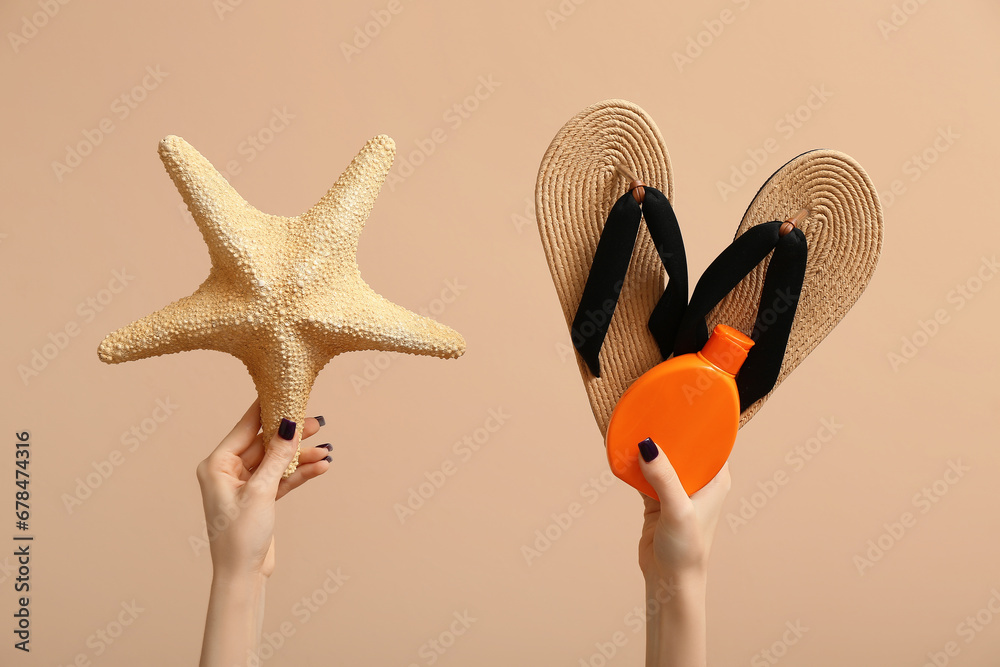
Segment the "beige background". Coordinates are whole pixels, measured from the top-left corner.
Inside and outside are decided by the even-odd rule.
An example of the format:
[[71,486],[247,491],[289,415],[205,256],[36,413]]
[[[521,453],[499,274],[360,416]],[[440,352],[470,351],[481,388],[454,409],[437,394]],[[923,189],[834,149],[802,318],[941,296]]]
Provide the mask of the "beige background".
[[[155,153],[159,138],[178,133],[214,162],[249,201],[264,211],[294,216],[315,203],[369,137],[387,132],[401,149],[393,174],[406,177],[383,190],[361,241],[359,265],[372,287],[406,307],[425,310],[466,335],[469,352],[459,361],[359,353],[337,359],[320,375],[309,405],[328,420],[315,442],[333,442],[334,468],[280,503],[277,571],[269,588],[265,634],[291,632],[267,664],[485,665],[603,665],[598,645],[625,638],[607,665],[642,664],[642,628],[629,613],[643,598],[635,555],[642,508],[636,493],[617,481],[597,491],[582,488],[607,467],[575,363],[561,352],[569,340],[530,213],[537,164],[556,130],[582,107],[612,96],[633,100],[656,120],[668,144],[693,279],[727,243],[757,185],[787,159],[811,147],[837,148],[859,159],[883,194],[886,227],[883,256],[870,287],[848,317],[791,377],[740,435],[732,459],[734,485],[725,513],[767,499],[745,526],[720,525],[709,583],[710,662],[719,665],[771,664],[759,653],[777,643],[782,665],[921,665],[955,641],[951,665],[986,666],[1000,662],[1000,620],[986,607],[1000,583],[997,506],[998,410],[996,327],[1000,279],[975,282],[1000,243],[995,207],[1000,9],[993,1],[803,3],[790,0],[684,3],[406,1],[333,3],[69,2],[48,19],[36,1],[3,2],[2,200],[3,356],[2,554],[12,551],[13,433],[27,428],[32,433],[33,633],[30,657],[12,650],[13,558],[0,559],[1,664],[66,665],[196,664],[212,567],[196,538],[205,527],[194,469],[254,399],[250,377],[235,358],[202,351],[115,366],[100,364],[95,348],[106,333],[193,291],[208,273],[208,253]],[[780,148],[725,202],[716,184],[772,136]],[[448,459],[457,472],[404,524],[393,509]],[[576,501],[584,513],[529,565],[521,551]],[[23,382],[17,370],[69,323],[80,329],[37,376]],[[61,181],[53,168],[103,120],[114,129]],[[64,500],[117,450],[121,464],[70,512]],[[825,418],[843,426],[800,470],[787,455],[817,435]],[[465,610],[477,620],[442,656],[427,646]],[[890,361],[936,312],[945,320],[908,361],[894,369]],[[491,408],[509,416],[467,461],[452,448],[462,437],[482,438]],[[350,578],[305,620],[302,603],[337,569]],[[934,504],[913,497],[943,478],[951,460],[969,468]],[[95,639],[133,600],[144,611],[108,646]],[[392,18],[350,59],[341,50],[374,16]],[[400,166],[438,127],[444,138],[411,174]],[[148,68],[161,70],[126,116],[119,98],[141,85]],[[892,547],[861,575],[855,560],[880,539]],[[917,520],[897,541],[882,534],[908,510]],[[753,494],[780,470],[789,477],[771,498]],[[794,645],[780,645],[788,623],[809,628]],[[102,292],[121,269],[133,277],[120,293]],[[132,452],[120,438],[133,427],[148,430]],[[158,399],[177,406],[161,424],[152,420]],[[690,40],[703,43],[701,55],[677,66]],[[959,625],[985,608],[981,632]],[[447,112],[456,104],[477,107],[463,118]],[[251,151],[251,134],[270,142]]]

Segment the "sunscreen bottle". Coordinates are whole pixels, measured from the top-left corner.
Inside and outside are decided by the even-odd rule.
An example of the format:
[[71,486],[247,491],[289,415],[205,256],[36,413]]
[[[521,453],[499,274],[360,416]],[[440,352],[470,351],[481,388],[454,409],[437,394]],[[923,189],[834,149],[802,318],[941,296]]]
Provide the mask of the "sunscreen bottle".
[[723,466],[730,455],[739,426],[740,402],[735,377],[754,343],[750,338],[734,328],[719,324],[715,328],[701,351],[677,356],[659,364],[642,375],[625,391],[612,413],[605,439],[608,461],[614,474],[646,495],[658,500],[658,496],[643,475],[638,462],[638,443],[649,437],[664,451],[689,496],[709,482]]

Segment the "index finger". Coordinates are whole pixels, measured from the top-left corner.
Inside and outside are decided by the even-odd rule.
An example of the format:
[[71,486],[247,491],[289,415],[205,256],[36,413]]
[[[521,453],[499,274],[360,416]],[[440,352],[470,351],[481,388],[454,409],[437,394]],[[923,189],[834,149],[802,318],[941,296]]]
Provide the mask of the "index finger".
[[258,396],[253,402],[239,421],[221,442],[216,451],[230,452],[238,455],[247,449],[253,442],[261,427],[260,414],[260,400]]

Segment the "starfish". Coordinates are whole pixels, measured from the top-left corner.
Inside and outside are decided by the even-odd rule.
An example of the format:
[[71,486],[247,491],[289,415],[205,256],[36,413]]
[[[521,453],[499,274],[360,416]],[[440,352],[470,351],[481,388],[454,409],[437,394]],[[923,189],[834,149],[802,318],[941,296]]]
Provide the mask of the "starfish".
[[[265,444],[274,434],[282,417],[303,422],[309,394],[319,372],[334,356],[348,351],[381,350],[450,358],[461,356],[465,349],[464,337],[450,328],[399,306],[375,292],[361,277],[356,255],[359,237],[393,161],[395,151],[394,140],[382,134],[369,140],[325,196],[309,210],[295,218],[265,214],[246,202],[207,159],[181,138],[171,135],[159,142],[159,155],[199,228],[208,247],[211,263],[209,275],[195,292],[106,336],[97,351],[102,362],[113,364],[187,350],[206,349],[229,353],[245,363],[261,400],[261,418]],[[298,465],[298,452],[283,475],[289,476]]]

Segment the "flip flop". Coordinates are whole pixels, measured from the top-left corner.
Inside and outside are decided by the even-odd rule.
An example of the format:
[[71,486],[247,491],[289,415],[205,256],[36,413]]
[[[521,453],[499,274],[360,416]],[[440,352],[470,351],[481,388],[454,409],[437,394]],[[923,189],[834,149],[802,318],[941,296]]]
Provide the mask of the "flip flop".
[[[619,264],[627,253],[620,240],[602,244],[607,226],[622,224],[623,214],[616,211],[639,180],[659,187],[672,200],[669,161],[659,132],[647,114],[630,102],[611,100],[584,109],[560,130],[542,159],[536,187],[536,214],[546,256],[571,333],[587,392],[602,435],[606,434],[609,418],[621,395],[638,376],[671,355],[699,350],[716,324],[727,324],[753,337],[757,344],[737,378],[741,397],[740,427],[750,420],[776,388],[848,312],[869,283],[881,250],[883,221],[876,190],[864,170],[851,157],[832,150],[812,150],[789,161],[765,182],[748,208],[732,243],[706,271],[687,305],[687,283],[675,264],[667,291],[663,292],[663,266],[670,267],[663,253],[657,263],[657,246],[668,255],[684,254],[679,234],[671,247],[655,244],[645,229],[640,229],[620,294],[604,289],[612,297],[596,315],[607,314],[606,337],[599,331],[595,346],[580,343],[579,326],[595,276],[606,276],[607,257],[600,261],[599,245],[616,246]],[[676,288],[668,319],[682,318],[670,347],[647,318],[663,306],[672,285]],[[638,176],[627,184],[622,176],[630,165]]]
[[[700,349],[715,324],[726,324],[745,333],[757,341],[737,379],[741,397],[741,428],[756,414],[777,387],[840,322],[865,290],[877,265],[883,241],[883,214],[875,186],[862,167],[852,157],[834,150],[812,150],[795,157],[770,176],[752,200],[736,232],[732,249],[750,230],[793,218],[808,250],[793,319],[783,324],[781,311],[790,301],[765,283],[769,267],[777,261],[777,251],[756,265],[706,314],[705,323],[692,339],[689,323],[705,315],[706,308],[699,292],[706,293],[721,274],[710,266],[703,275],[693,293],[675,348],[676,354]],[[788,329],[786,345],[784,332],[778,332],[762,345],[768,327]],[[773,272],[780,277],[789,270],[787,262]],[[762,289],[769,295],[761,308]],[[759,364],[750,364],[755,355]],[[797,276],[787,276],[795,284]]]
[[[535,189],[536,214],[541,240],[557,292],[571,335],[608,214],[625,193],[637,187],[632,181],[640,181],[672,201],[673,191],[669,157],[661,134],[652,119],[636,104],[613,98],[585,108],[560,128],[541,161]],[[632,235],[634,246],[617,296],[606,309],[604,302],[582,325],[606,326],[606,334],[597,344],[595,374],[581,354],[576,355],[590,403],[602,436],[619,397],[640,375],[662,361],[661,348],[646,324],[665,290],[665,267],[645,224]],[[632,209],[624,238],[615,239],[628,246],[628,234],[637,224]],[[683,259],[683,246],[671,249],[676,253]],[[685,302],[687,296],[686,267],[683,288]]]

